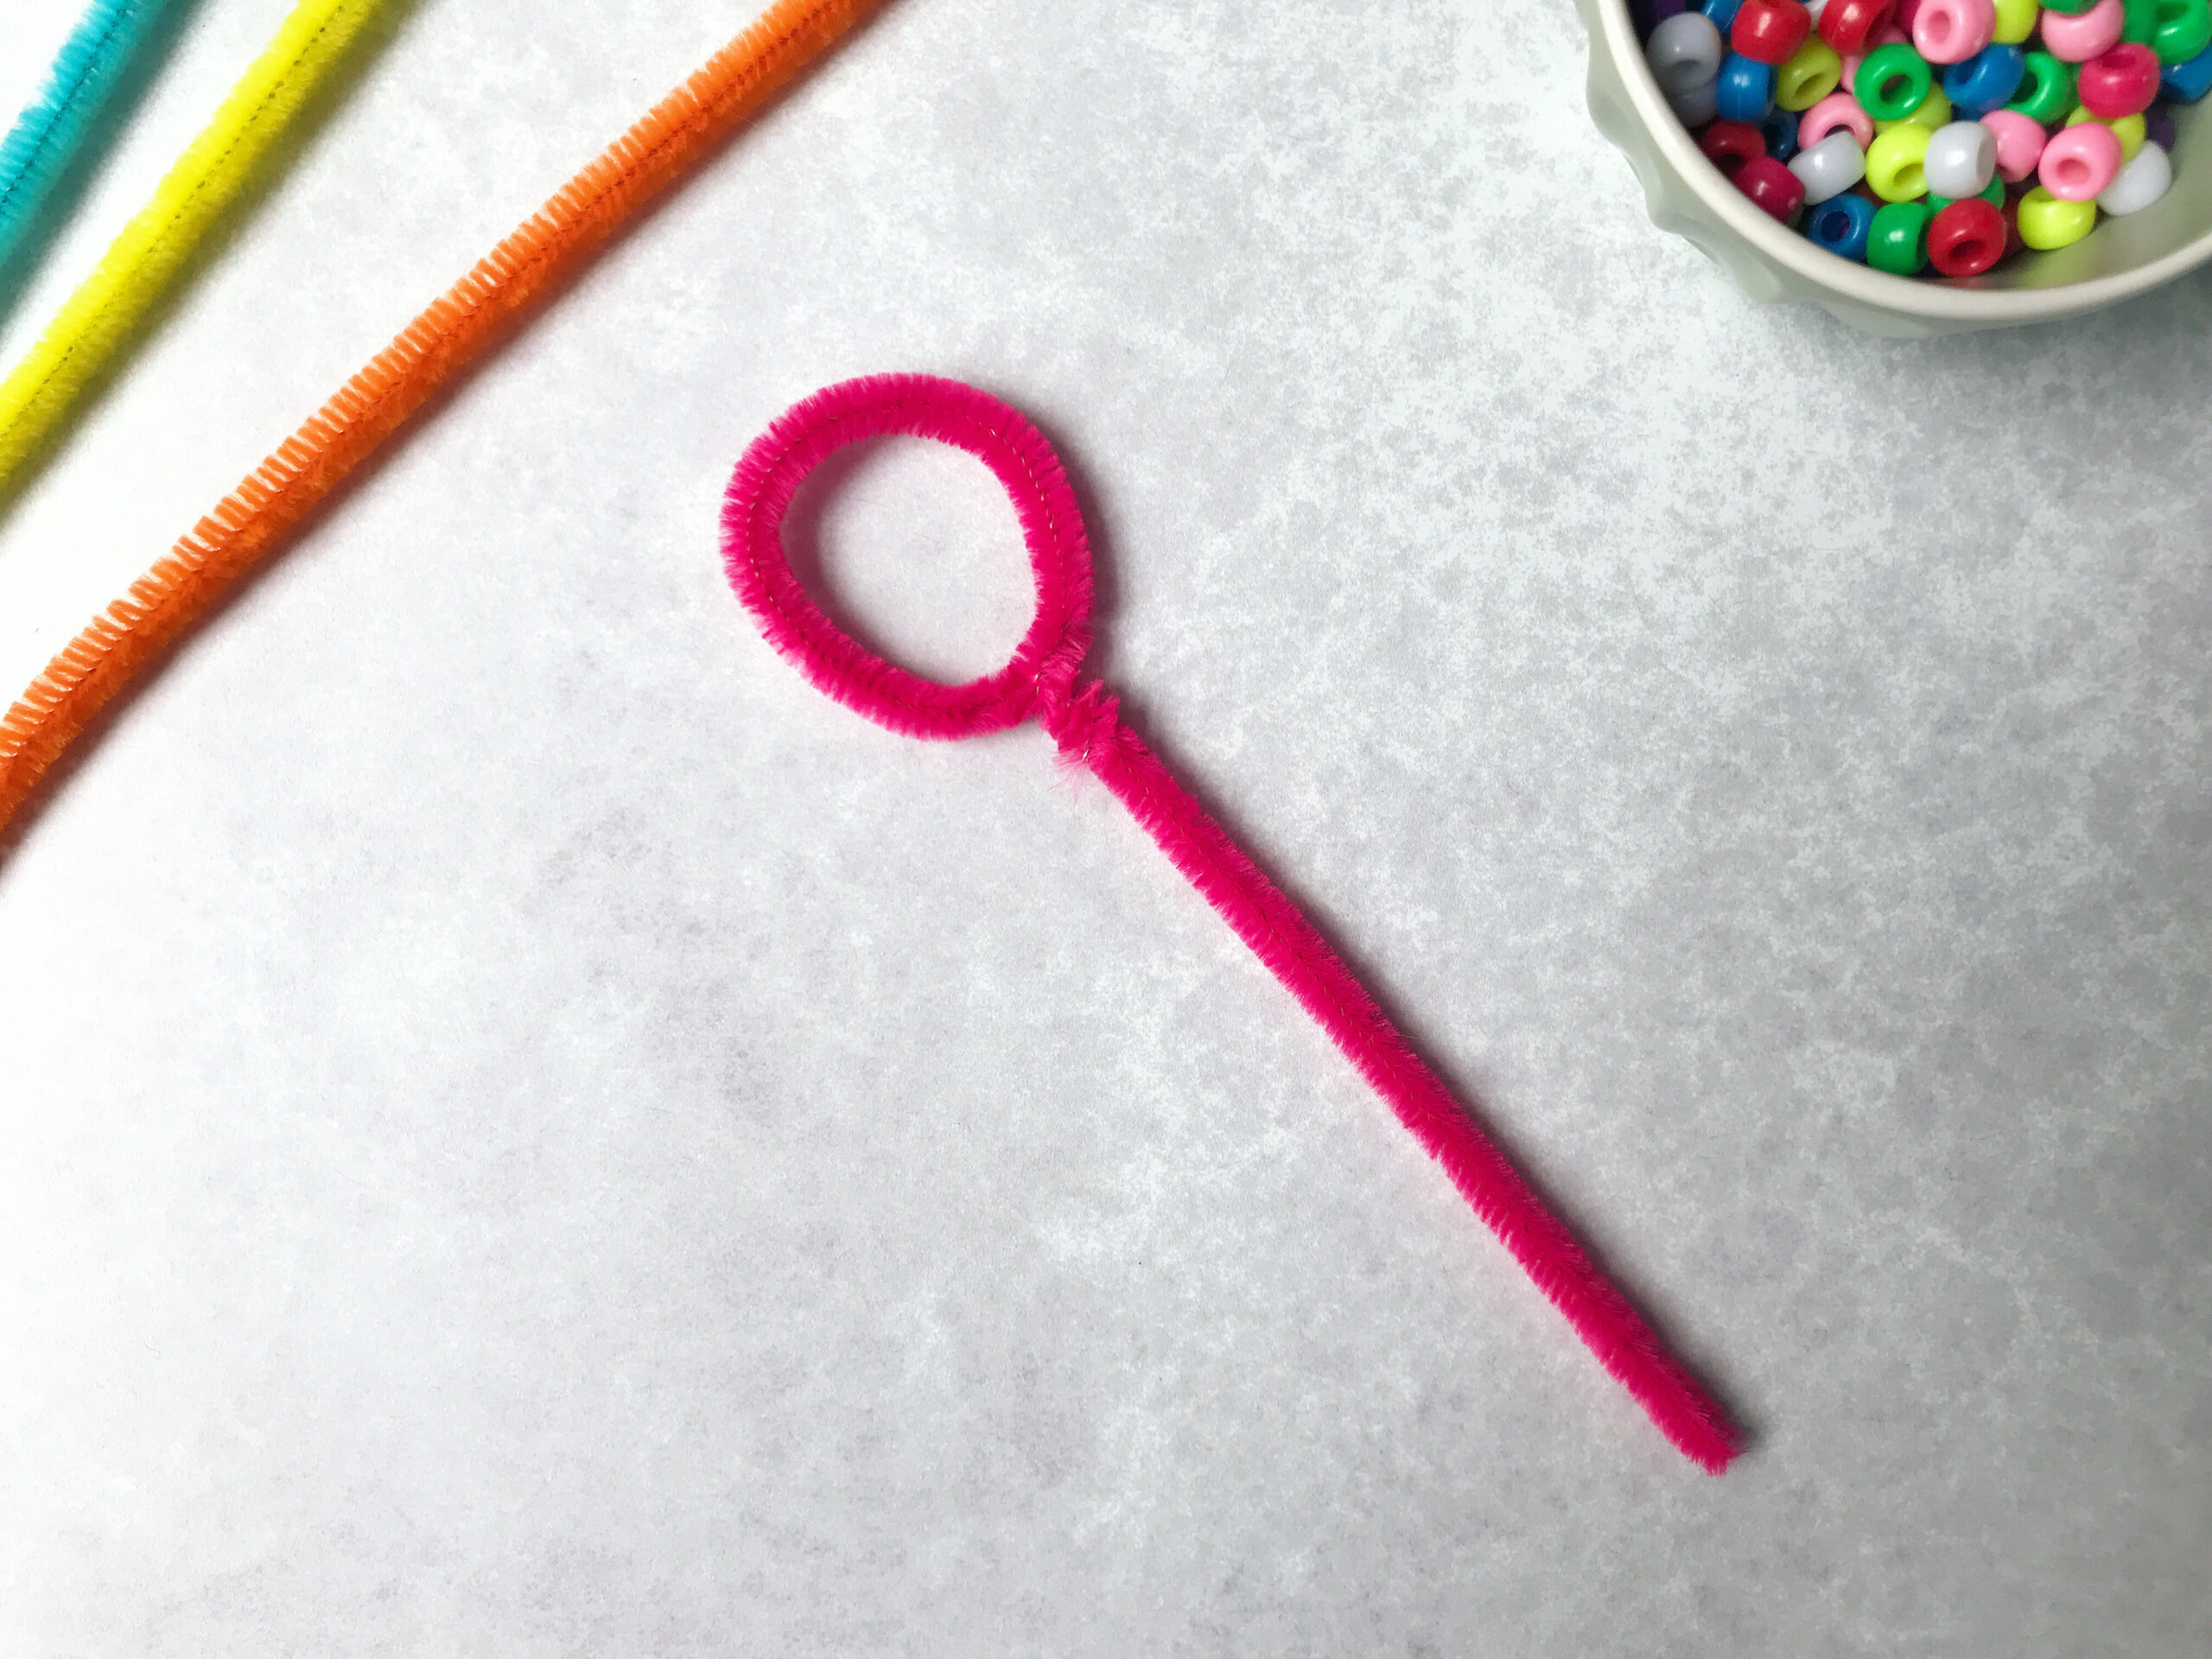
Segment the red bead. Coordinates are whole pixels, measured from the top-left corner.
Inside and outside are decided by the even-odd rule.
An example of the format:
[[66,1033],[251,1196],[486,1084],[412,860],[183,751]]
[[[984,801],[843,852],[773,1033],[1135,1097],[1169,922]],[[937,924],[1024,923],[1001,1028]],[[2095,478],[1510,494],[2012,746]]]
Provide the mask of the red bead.
[[1955,200],[1937,213],[1927,230],[1927,249],[1930,264],[1943,276],[1954,277],[1975,276],[1992,268],[2007,250],[2007,232],[2004,217],[1995,207],[1980,197]]
[[2076,86],[2080,102],[2091,116],[2108,121],[2142,112],[2149,107],[2159,89],[2160,62],[2151,46],[2123,42],[2079,67]]
[[1785,225],[1792,219],[1804,202],[1805,185],[1790,168],[1770,156],[1763,155],[1745,162],[1733,175],[1733,183],[1756,205]]
[[2004,257],[2007,257],[2024,249],[2024,243],[2019,233],[2018,224],[2018,197],[2012,197],[2000,211],[2005,231],[2005,245]]
[[1732,180],[1745,162],[1768,155],[1764,137],[1758,127],[1745,122],[1718,120],[1707,126],[1698,139],[1700,149],[1725,175]]
[[1822,39],[1840,55],[1847,57],[1862,55],[1891,20],[1897,0],[1830,0],[1820,18],[1819,31]]
[[1730,35],[1733,50],[1741,56],[1771,65],[1785,63],[1803,45],[1811,31],[1811,16],[1800,0],[1745,0],[1736,16]]

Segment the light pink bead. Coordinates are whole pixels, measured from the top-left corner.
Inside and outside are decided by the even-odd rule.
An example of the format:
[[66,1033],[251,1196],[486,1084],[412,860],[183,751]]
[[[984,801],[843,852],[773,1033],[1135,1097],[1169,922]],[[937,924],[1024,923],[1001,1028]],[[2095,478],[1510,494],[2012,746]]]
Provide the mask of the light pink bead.
[[[1850,92],[1839,91],[1818,101],[1801,117],[1797,137],[1801,148],[1808,149],[1836,130],[1849,130],[1863,149],[1873,142],[1874,131],[1872,119]],[[2043,130],[2038,126],[2037,131],[2039,139]]]
[[[1976,54],[1991,42],[1995,25],[1994,0],[1923,0],[1910,27],[1914,46],[1929,63],[1942,65],[1960,62]],[[2121,0],[2110,0],[2117,6]]]
[[2060,130],[2045,145],[2038,163],[2038,181],[2054,197],[2070,201],[2092,200],[2110,186],[2123,163],[2123,148],[2111,128],[2094,120]]
[[1999,109],[1980,118],[1983,124],[1991,130],[1996,141],[1998,173],[2007,183],[2020,183],[2035,172],[2046,143],[2046,130],[2031,118],[2008,109]]
[[2072,17],[2047,9],[2039,16],[2044,48],[2061,60],[2080,63],[2101,55],[2120,42],[2124,22],[2123,0],[2101,0],[2091,10]]
[[[1892,26],[1885,28],[1866,44],[1869,52],[1881,46],[1895,43],[1910,45],[1909,38],[1898,29]],[[1849,92],[1855,91],[1855,73],[1866,54],[1842,58],[1840,85],[1843,91]]]

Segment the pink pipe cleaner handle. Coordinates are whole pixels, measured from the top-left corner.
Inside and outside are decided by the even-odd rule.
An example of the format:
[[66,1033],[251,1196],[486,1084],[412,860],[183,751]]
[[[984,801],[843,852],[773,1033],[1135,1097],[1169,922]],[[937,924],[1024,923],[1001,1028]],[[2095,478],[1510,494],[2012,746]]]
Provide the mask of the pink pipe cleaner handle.
[[[731,583],[771,643],[823,691],[889,728],[924,738],[963,738],[1040,718],[1065,753],[1098,777],[1343,1051],[1595,1353],[1681,1452],[1718,1474],[1736,1451],[1731,1424],[1409,1045],[1304,915],[1249,860],[1119,716],[1117,703],[1100,682],[1075,685],[1090,639],[1091,569],[1088,540],[1067,479],[1048,443],[1014,409],[968,385],[929,377],[897,374],[843,382],[794,405],[747,450],[724,499],[724,556]],[[1008,664],[997,673],[955,687],[917,677],[861,646],[836,626],[796,579],[781,542],[781,524],[800,481],[835,450],[868,437],[897,434],[935,438],[976,454],[1004,485],[1019,513],[1039,597],[1034,620]]]

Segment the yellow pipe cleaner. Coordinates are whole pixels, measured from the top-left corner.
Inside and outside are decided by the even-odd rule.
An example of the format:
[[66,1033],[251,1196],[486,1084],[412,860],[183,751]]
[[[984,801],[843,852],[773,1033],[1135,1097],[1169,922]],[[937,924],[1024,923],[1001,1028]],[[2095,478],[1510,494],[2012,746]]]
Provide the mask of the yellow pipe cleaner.
[[196,249],[250,183],[284,131],[390,0],[300,0],[270,43],[232,90],[213,119],[164,177],[149,200],[111,244],[97,267],[64,304],[35,345],[0,385],[0,502],[13,495],[26,468],[46,450],[79,403],[115,370],[136,332],[182,271]]

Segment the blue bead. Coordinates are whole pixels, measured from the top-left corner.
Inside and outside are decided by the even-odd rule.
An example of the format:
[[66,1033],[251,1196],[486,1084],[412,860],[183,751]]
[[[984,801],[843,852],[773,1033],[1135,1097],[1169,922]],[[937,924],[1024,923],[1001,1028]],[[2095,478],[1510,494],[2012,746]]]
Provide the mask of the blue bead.
[[1777,107],[1770,112],[1761,124],[1761,131],[1770,155],[1774,159],[1786,163],[1799,152],[1798,137],[1799,118],[1797,114]]
[[2201,100],[2212,87],[2212,47],[2181,64],[2165,66],[2162,72],[2161,85],[2165,97],[2175,101],[2194,103]]
[[1742,0],[1701,0],[1699,9],[1719,29],[1724,39],[1728,36],[1738,12],[1740,9]]
[[1875,204],[1855,194],[1845,193],[1822,202],[1810,211],[1805,222],[1805,234],[1817,245],[1844,258],[1865,264],[1870,232],[1876,211]]
[[1762,123],[1773,106],[1774,71],[1772,66],[1732,53],[1723,60],[1715,87],[1715,108],[1719,118],[1758,124]]
[[1968,59],[1951,65],[1943,72],[1942,88],[1961,119],[1977,119],[2012,100],[2026,73],[2024,54],[2018,45],[1992,44]]

